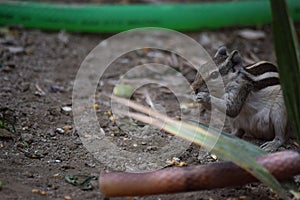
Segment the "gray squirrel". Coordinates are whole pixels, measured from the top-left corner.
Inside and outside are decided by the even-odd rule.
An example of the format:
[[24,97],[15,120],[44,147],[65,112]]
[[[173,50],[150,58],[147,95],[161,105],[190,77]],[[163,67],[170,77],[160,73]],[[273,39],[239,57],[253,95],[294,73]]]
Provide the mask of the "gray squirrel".
[[[198,73],[192,85],[194,92],[195,100],[206,105],[212,104],[221,111],[225,106],[226,110],[226,114],[229,118],[232,132],[235,136],[242,137],[245,133],[250,134],[254,137],[259,139],[268,140],[267,142],[261,145],[263,149],[270,152],[275,151],[284,143],[288,136],[290,129],[288,123],[287,114],[283,96],[279,80],[279,75],[276,66],[269,62],[263,61],[245,66],[242,58],[237,50],[233,50],[229,55],[225,46],[218,49],[213,59],[219,70],[210,71],[206,77],[203,77]],[[224,95],[220,97],[210,95],[208,88],[205,82],[208,81],[212,82],[220,75],[223,80],[225,89]]]

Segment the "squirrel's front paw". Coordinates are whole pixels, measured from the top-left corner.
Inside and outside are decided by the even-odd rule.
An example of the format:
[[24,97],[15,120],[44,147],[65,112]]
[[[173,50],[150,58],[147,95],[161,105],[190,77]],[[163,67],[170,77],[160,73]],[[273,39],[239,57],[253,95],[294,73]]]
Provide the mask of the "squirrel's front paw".
[[195,100],[200,103],[209,103],[210,101],[210,97],[209,93],[205,92],[200,92],[196,94],[195,95]]

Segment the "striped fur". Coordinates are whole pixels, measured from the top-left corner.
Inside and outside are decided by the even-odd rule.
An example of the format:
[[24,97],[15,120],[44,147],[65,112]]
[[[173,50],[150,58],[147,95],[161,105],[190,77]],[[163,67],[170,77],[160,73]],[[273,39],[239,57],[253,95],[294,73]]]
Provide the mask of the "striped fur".
[[266,61],[259,61],[261,62],[257,62],[257,63],[246,66],[244,68],[247,72],[255,76],[261,75],[267,72],[278,72],[277,67],[271,63]]
[[263,61],[259,61],[261,62],[254,63],[254,64],[243,67],[242,71],[241,71],[245,76],[245,78],[252,82],[254,91],[257,91],[263,89],[267,87],[276,85],[280,85],[279,76],[278,71],[276,66],[269,62]]

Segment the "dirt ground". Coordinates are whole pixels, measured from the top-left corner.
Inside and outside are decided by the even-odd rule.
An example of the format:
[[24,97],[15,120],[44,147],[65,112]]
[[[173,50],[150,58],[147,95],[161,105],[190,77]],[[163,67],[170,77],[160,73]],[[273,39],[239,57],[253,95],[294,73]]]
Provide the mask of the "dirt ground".
[[[1,27],[0,34],[0,116],[6,129],[0,129],[0,180],[3,184],[0,194],[1,199],[67,199],[69,195],[73,199],[105,199],[98,189],[98,184],[96,180],[90,181],[94,189],[72,185],[65,180],[65,176],[80,174],[97,177],[99,173],[110,169],[98,160],[84,146],[74,125],[72,113],[68,110],[72,105],[72,90],[77,71],[83,60],[98,43],[110,36],[101,34],[86,34],[29,30],[17,27],[10,28]],[[271,30],[269,26],[249,27],[248,29],[259,31],[254,38],[240,32],[246,28],[235,28],[197,32],[187,34],[205,47],[208,52],[212,54],[220,45],[225,45],[230,49],[238,49],[248,62],[263,60],[275,61]],[[122,128],[121,132],[109,113],[109,100],[98,98],[95,103],[100,106],[97,110],[98,119],[107,137],[118,144],[120,148],[130,151],[137,152],[156,151],[169,137],[163,133],[157,133],[155,141],[141,141],[133,137]],[[134,199],[236,199],[280,199],[271,190],[260,184],[250,184],[239,187],[187,193],[133,198]],[[153,54],[146,51],[132,52],[112,63],[118,70],[109,70],[101,80],[97,92],[100,96],[104,92],[111,93],[115,83],[126,70],[129,65],[134,65],[146,59],[165,63],[171,55],[164,52]],[[165,107],[168,115],[175,117],[178,113],[179,106],[172,93],[166,92],[164,87],[148,86],[147,92],[154,102],[158,102]],[[198,147],[191,146],[183,154],[178,156],[189,165],[202,164],[215,161],[207,154],[200,155]],[[144,90],[140,89],[141,92],[135,92],[134,99],[146,103]],[[191,80],[194,74],[192,70],[186,70],[187,77]],[[185,71],[185,65],[173,66],[181,71]],[[249,140],[259,145],[264,141]],[[285,148],[293,148],[289,143]],[[109,151],[107,156],[109,160]]]

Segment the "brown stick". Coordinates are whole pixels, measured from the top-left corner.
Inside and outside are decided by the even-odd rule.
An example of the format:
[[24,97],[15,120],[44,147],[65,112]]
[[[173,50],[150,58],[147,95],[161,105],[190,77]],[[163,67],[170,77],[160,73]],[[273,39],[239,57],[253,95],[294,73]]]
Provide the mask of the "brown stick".
[[[207,189],[219,188],[231,186],[235,186],[257,181],[257,179],[241,168],[231,162],[225,162],[221,163],[214,163],[206,165],[182,168],[174,168],[164,169],[156,171],[143,173],[126,173],[120,172],[104,173],[100,174],[99,186],[102,193],[107,197],[128,196],[137,196],[159,194],[174,193],[192,191]],[[260,157],[256,160],[267,169],[278,179],[285,179],[300,174],[300,151],[284,151],[270,154]]]

